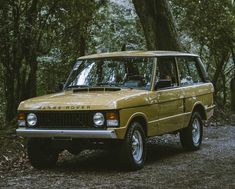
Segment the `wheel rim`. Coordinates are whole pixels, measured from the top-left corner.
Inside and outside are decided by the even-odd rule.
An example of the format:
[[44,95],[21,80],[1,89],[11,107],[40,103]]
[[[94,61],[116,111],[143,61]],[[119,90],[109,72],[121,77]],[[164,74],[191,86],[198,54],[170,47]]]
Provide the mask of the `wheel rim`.
[[193,143],[195,144],[199,144],[200,136],[200,123],[198,119],[196,118],[195,118],[192,125],[192,135]]
[[135,161],[137,162],[141,161],[143,152],[143,142],[141,133],[137,130],[136,129],[133,133],[132,138],[132,154]]

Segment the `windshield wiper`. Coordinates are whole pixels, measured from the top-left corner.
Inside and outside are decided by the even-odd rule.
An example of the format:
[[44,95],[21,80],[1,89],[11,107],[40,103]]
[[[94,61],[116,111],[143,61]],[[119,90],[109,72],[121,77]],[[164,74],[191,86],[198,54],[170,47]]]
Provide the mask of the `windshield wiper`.
[[111,83],[105,82],[107,83],[103,82],[105,83],[97,83],[96,86],[107,86],[111,87],[116,86],[114,87],[119,86],[119,85],[115,83]]
[[66,89],[75,88],[82,88],[89,87],[89,85],[70,85],[72,86],[67,86]]

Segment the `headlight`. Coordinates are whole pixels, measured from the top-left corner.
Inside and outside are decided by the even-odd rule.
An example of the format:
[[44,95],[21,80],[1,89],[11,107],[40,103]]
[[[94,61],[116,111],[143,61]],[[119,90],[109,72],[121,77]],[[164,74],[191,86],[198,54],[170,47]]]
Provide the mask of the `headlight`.
[[37,122],[37,116],[33,113],[31,113],[27,115],[27,122],[28,126],[35,126]]
[[95,113],[93,117],[93,121],[96,126],[103,126],[105,121],[104,116],[103,114],[98,112],[99,113]]

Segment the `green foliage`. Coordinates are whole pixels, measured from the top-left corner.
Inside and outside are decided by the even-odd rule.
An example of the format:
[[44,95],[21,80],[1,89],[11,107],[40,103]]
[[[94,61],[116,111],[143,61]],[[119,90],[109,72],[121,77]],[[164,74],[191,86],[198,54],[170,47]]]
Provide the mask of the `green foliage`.
[[0,60],[3,70],[4,78],[3,76],[4,84],[4,92],[6,103],[6,120],[9,121],[13,119],[17,113],[16,109],[20,101],[32,97],[36,95],[36,85],[37,61],[37,57],[47,54],[51,50],[54,40],[56,37],[56,31],[58,27],[58,23],[55,18],[57,10],[57,1],[48,1],[26,0],[24,1],[4,1],[0,9],[0,23],[2,27],[0,29],[0,52],[1,50]]
[[[15,117],[17,107],[20,101],[35,96],[38,88],[40,94],[50,91],[46,87],[44,91],[40,88],[42,80],[37,80],[37,74],[44,79],[44,78],[47,86],[49,81],[53,83],[60,74],[61,66],[64,68],[63,62],[69,63],[74,62],[79,55],[84,54],[87,48],[86,43],[88,32],[88,28],[91,24],[93,16],[97,9],[105,3],[105,1],[90,0],[85,2],[77,1],[48,1],[26,0],[20,1],[3,1],[0,8],[0,25],[4,27],[0,27],[0,62],[4,76],[4,96],[6,104],[6,120],[9,121]],[[45,71],[38,72],[38,67],[42,69],[43,63],[39,64],[44,57],[51,57],[51,64],[55,63],[54,56],[60,56],[60,64],[52,65],[48,64]],[[48,84],[50,89],[52,84]],[[53,73],[57,74],[54,78]],[[59,72],[54,70],[58,68]]]
[[216,54],[219,52],[216,50],[224,51],[228,51],[233,43],[234,27],[235,22],[234,18],[234,14],[232,12],[232,8],[231,1],[226,0],[214,1],[204,1],[196,0],[192,1],[188,0],[172,0],[176,5],[174,9],[176,14],[177,14],[179,25],[181,32],[184,32],[193,39],[194,42],[207,47],[211,54]]
[[91,31],[89,41],[89,52],[95,53],[98,52],[107,52],[120,51],[125,44],[128,50],[137,50],[146,49],[145,39],[144,38],[143,33],[138,17],[135,12],[133,6],[130,2],[125,5],[113,3],[111,2],[106,7],[102,7],[96,14],[96,19],[94,23],[91,28]]
[[101,7],[105,6],[107,2],[105,0],[101,1],[90,0],[86,1],[61,1],[59,5],[60,7],[57,20],[58,19],[60,23],[60,29],[58,35],[59,37],[56,42],[54,48],[59,49],[60,53],[61,60],[64,62],[68,62],[73,63],[78,57],[86,54],[88,49],[87,45],[87,41],[90,37],[90,30],[91,26],[96,20],[95,16],[97,12]]
[[[133,6],[130,0],[121,3],[120,1],[96,0],[79,1],[53,0],[49,1],[43,0],[39,1],[35,0],[14,0],[9,1],[1,1],[0,6],[0,92],[0,121],[6,116],[9,121],[15,116],[17,107],[20,101],[33,96],[45,94],[55,92],[59,82],[64,82],[72,66],[80,55],[100,52],[119,51],[125,46],[130,50],[146,49],[146,44],[141,25]],[[182,41],[187,50],[199,54],[203,59],[207,66],[211,78],[216,88],[217,101],[221,104],[226,104],[230,95],[228,92],[229,88],[229,81],[233,77],[235,54],[232,60],[231,55],[234,50],[234,44],[235,34],[234,30],[235,22],[235,6],[228,0],[213,1],[189,0],[171,0],[171,3]]]
[[235,34],[234,30],[235,22],[234,6],[230,0],[210,1],[206,1],[196,0],[192,1],[188,0],[172,0],[172,5],[176,18],[181,35],[181,38],[187,50],[191,50],[190,51],[200,55],[205,63],[211,79],[215,87],[216,91],[215,90],[216,100],[219,105],[225,105],[227,102],[230,103],[229,83],[231,78],[233,77],[234,64],[231,58],[231,53],[235,46],[234,40],[235,38]]
[[[110,51],[120,51],[123,45],[126,44],[129,50],[145,48],[145,44],[142,30],[137,17],[132,7],[127,7],[113,3],[98,4],[95,6],[87,6],[90,4],[84,4],[85,7],[81,10],[79,14],[75,14],[79,11],[81,5],[79,3],[73,6],[67,2],[65,8],[74,13],[67,15],[64,9],[59,14],[60,21],[63,26],[60,32],[61,32],[60,39],[57,40],[53,48],[47,56],[42,56],[38,59],[39,63],[39,68],[37,74],[37,90],[39,95],[55,92],[59,82],[65,82],[66,77],[67,77],[72,66],[80,55],[82,55],[81,48],[85,48],[86,54]],[[80,29],[81,22],[84,22],[85,28]],[[85,39],[85,44],[80,40]],[[85,45],[85,47],[81,47],[81,45]],[[84,12],[90,12],[89,14]],[[82,18],[84,17],[90,17],[88,18]]]
[[71,66],[69,62],[65,63],[60,60],[55,54],[50,53],[48,56],[46,56],[39,58],[39,68],[37,74],[37,94],[38,96],[52,93],[57,92],[58,92],[60,83],[64,83],[68,75],[71,68]]

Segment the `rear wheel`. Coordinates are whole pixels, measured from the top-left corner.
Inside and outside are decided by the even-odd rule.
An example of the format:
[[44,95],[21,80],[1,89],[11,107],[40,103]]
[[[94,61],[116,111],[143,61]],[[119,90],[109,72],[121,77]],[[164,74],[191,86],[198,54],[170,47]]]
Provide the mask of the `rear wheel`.
[[142,127],[140,123],[136,122],[133,122],[128,129],[126,135],[125,140],[122,145],[121,150],[121,154],[120,152],[122,162],[125,166],[126,169],[135,170],[141,169],[144,165],[146,157],[146,143],[145,145],[146,137]]
[[33,167],[39,169],[47,168],[51,168],[55,166],[58,159],[58,155],[59,153],[52,149],[49,140],[41,139],[29,139],[27,144],[27,148],[28,156],[30,162]]
[[201,117],[199,113],[198,112],[194,112],[192,115],[190,122],[187,128],[184,128],[184,129],[180,131],[180,140],[182,145],[184,149],[189,151],[198,150],[200,147],[202,141],[203,129],[203,125]]

